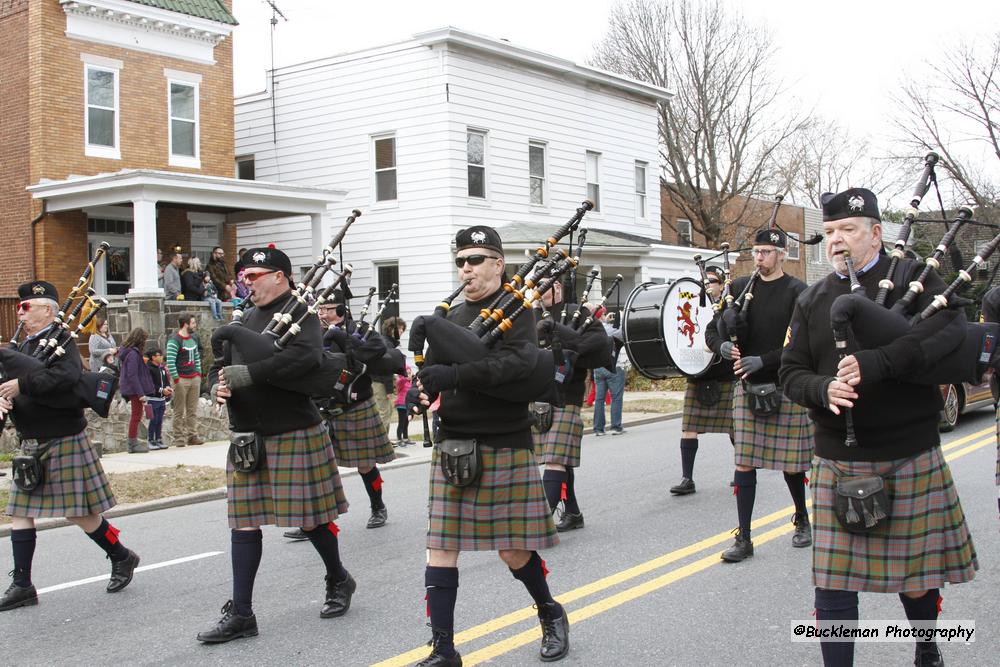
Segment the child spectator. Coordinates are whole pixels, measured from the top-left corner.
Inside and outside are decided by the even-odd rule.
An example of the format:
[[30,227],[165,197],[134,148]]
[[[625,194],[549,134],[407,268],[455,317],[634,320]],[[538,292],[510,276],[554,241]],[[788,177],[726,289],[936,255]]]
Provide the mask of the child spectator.
[[416,443],[408,438],[408,430],[409,418],[406,407],[406,395],[410,388],[412,383],[412,371],[409,365],[405,365],[405,374],[396,375],[395,382],[396,395],[395,404],[398,422],[396,431],[397,435],[396,446],[406,446],[415,444]]
[[147,364],[155,390],[147,396],[147,405],[152,411],[148,428],[148,441],[150,450],[168,449],[168,445],[163,442],[162,435],[162,427],[166,405],[173,393],[173,382],[166,367],[163,350],[155,348],[148,352],[149,360]]
[[149,451],[148,447],[137,439],[138,427],[145,410],[146,396],[153,392],[153,384],[143,360],[143,351],[149,334],[143,329],[137,327],[131,331],[119,349],[118,354],[120,369],[120,394],[131,403],[131,416],[128,425],[128,453],[145,453]]
[[220,298],[216,287],[208,273],[205,273],[203,278],[204,288],[204,300],[209,303],[212,315],[215,320],[222,320],[222,302]]

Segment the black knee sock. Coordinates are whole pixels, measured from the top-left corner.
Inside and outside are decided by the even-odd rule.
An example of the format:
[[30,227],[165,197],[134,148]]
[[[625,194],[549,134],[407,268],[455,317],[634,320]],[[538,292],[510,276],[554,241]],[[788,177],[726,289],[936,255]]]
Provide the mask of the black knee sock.
[[795,473],[783,473],[786,484],[789,490],[795,506],[795,511],[797,515],[809,517],[806,506],[805,481],[805,472]]
[[567,472],[565,471],[553,469],[544,469],[542,480],[545,494],[551,511],[555,509],[561,499],[563,486],[568,477]]
[[233,576],[233,602],[235,614],[242,616],[249,616],[253,614],[252,607],[252,596],[255,579],[262,555],[262,531],[258,529],[253,531],[231,530],[231,557]]
[[693,469],[697,451],[698,451],[698,438],[681,438],[680,445],[682,464],[682,478],[693,479]]
[[[900,592],[899,597],[903,605],[908,620],[913,621],[937,621],[939,613],[939,605],[941,598],[938,588],[928,590],[922,597],[913,599]],[[933,644],[937,642],[930,641],[921,643]]]
[[565,504],[566,512],[572,514],[580,514],[580,511],[575,494],[575,472],[573,467],[567,467],[566,473],[567,475],[566,483]]
[[11,531],[11,541],[14,565],[13,576],[13,583],[25,588],[31,585],[31,571],[36,542],[36,528],[16,529]]
[[328,576],[335,581],[342,581],[347,577],[347,573],[342,564],[339,553],[339,544],[338,537],[339,529],[333,521],[317,526],[311,530],[304,531],[321,557],[326,567]]
[[361,475],[363,481],[370,500],[371,509],[383,509],[385,506],[382,497],[382,489],[383,481],[377,466],[373,466],[371,470]]
[[735,471],[734,478],[740,532],[744,538],[749,539],[751,519],[754,505],[757,477],[756,469],[748,471]]
[[431,626],[436,635],[438,652],[447,657],[451,657],[455,655],[454,642],[454,612],[457,596],[457,590],[459,583],[459,573],[457,567],[438,567],[427,565],[425,571],[425,584],[427,591],[427,612],[430,619]]
[[511,569],[513,577],[522,582],[534,600],[540,613],[553,609],[552,604],[559,612],[554,615],[559,617],[561,608],[552,597],[546,580],[547,572],[544,562],[540,557],[537,552],[533,551],[529,560],[524,566],[517,570]]
[[[815,605],[817,621],[857,621],[859,617],[858,608],[858,597],[856,592],[815,588]],[[853,666],[854,642],[821,642],[821,650],[825,667],[849,667]]]
[[94,531],[86,534],[103,549],[111,560],[116,562],[123,560],[128,557],[128,551],[120,541],[118,536],[120,531],[116,528],[110,525],[107,520],[102,518],[101,525]]

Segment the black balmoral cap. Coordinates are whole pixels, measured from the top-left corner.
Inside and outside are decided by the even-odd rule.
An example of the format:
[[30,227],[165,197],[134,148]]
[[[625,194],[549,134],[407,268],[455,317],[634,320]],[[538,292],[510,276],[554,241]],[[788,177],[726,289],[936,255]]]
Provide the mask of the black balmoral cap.
[[31,299],[43,298],[47,298],[57,302],[59,301],[57,289],[51,283],[44,281],[37,280],[24,283],[18,287],[18,298],[23,301]]
[[823,221],[833,221],[853,217],[866,217],[879,221],[881,217],[876,195],[868,189],[862,188],[851,188],[843,192],[837,193],[824,193],[821,197]]
[[286,277],[292,278],[292,269],[290,260],[286,254],[274,247],[269,246],[265,247],[249,248],[243,257],[243,268],[260,268],[270,270],[282,271]]
[[776,247],[785,248],[787,244],[785,233],[779,229],[765,229],[758,230],[755,236],[754,245],[771,245]]
[[474,248],[491,249],[503,256],[504,252],[501,239],[498,233],[494,228],[488,226],[478,225],[458,231],[456,238],[456,250],[461,250],[469,248]]

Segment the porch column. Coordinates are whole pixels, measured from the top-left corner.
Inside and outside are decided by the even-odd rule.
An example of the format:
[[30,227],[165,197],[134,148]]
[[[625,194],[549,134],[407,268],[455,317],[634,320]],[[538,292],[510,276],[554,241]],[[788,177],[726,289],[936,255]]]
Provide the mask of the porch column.
[[156,200],[136,199],[133,203],[133,284],[128,293],[129,296],[153,296],[164,297],[164,290],[158,286],[158,280],[156,260]]
[[322,213],[310,213],[311,227],[311,245],[310,250],[311,260],[320,255],[320,250],[326,243],[329,239],[323,238],[324,231],[323,218]]

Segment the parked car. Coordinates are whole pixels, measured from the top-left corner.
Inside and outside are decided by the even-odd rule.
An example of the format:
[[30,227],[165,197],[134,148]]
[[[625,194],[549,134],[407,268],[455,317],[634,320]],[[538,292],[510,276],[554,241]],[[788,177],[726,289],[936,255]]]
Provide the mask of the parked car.
[[939,427],[940,432],[947,432],[954,429],[958,421],[960,415],[972,410],[994,406],[996,386],[993,369],[988,369],[979,384],[962,383],[961,385],[941,385],[944,407],[941,412]]

